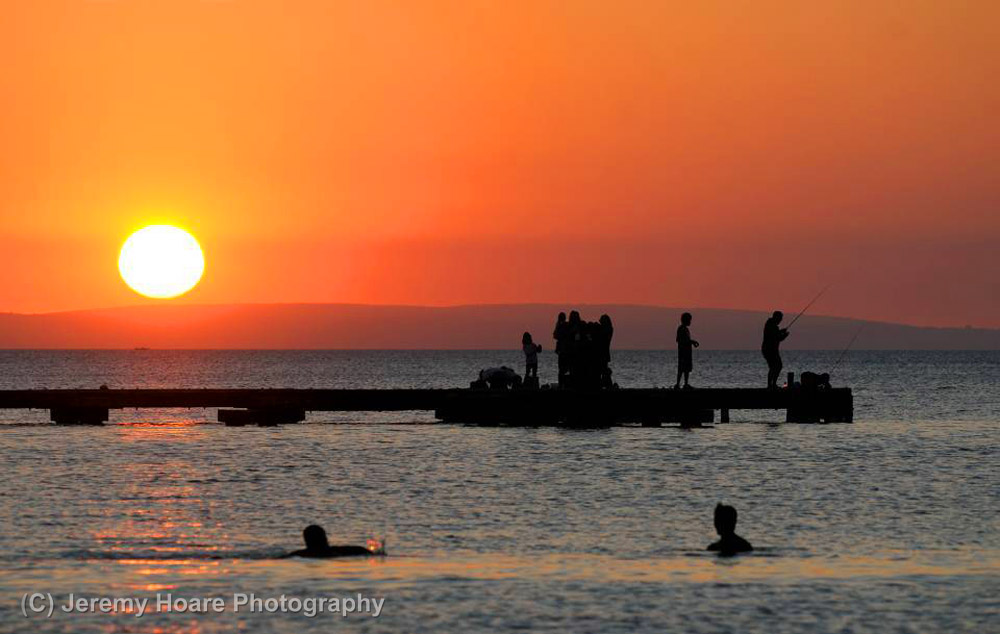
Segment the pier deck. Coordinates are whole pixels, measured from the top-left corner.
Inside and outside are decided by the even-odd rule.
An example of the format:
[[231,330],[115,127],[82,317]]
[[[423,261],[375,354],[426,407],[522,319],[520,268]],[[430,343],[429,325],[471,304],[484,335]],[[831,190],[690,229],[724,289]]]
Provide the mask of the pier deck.
[[229,425],[293,423],[304,420],[306,412],[348,411],[433,411],[441,421],[493,424],[604,424],[637,423],[657,425],[663,422],[697,423],[714,421],[714,411],[720,411],[720,422],[728,422],[730,410],[786,410],[789,422],[851,422],[853,418],[853,395],[849,388],[810,390],[799,388],[772,390],[749,388],[709,388],[692,390],[636,389],[630,388],[591,392],[556,389],[527,389],[508,391],[460,389],[114,389],[0,390],[0,409],[49,409],[51,421],[66,424],[99,424],[108,420],[109,410],[140,408],[219,408],[219,420]]

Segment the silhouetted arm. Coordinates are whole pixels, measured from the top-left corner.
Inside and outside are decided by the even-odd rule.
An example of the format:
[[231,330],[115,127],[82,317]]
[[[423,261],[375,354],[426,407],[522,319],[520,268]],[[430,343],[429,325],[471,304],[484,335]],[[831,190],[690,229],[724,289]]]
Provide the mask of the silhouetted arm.
[[328,556],[332,557],[347,556],[369,556],[375,554],[367,548],[361,546],[343,545],[336,545],[330,547]]

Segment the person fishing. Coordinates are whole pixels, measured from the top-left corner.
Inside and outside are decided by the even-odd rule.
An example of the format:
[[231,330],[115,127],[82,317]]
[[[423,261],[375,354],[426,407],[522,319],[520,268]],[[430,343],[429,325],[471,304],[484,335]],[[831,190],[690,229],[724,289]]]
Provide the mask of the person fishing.
[[775,311],[765,324],[762,345],[762,353],[768,365],[768,374],[767,389],[777,389],[777,381],[783,366],[779,351],[780,343],[787,338],[791,327],[825,294],[831,285],[827,284],[792,320],[787,327],[783,328],[779,326],[783,318],[783,312]]
[[784,315],[781,311],[774,311],[772,315],[765,323],[761,350],[768,366],[767,389],[776,389],[778,379],[783,367],[780,351],[780,345],[788,336],[788,329],[779,327]]

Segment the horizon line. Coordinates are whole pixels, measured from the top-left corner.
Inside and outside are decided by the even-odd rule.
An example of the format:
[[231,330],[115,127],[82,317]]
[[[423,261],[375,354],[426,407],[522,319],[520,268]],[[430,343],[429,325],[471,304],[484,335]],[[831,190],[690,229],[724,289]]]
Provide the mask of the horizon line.
[[[691,311],[705,310],[766,314],[771,311],[760,309],[707,306],[684,306],[611,301],[603,302],[513,302],[441,304],[373,303],[347,302],[246,302],[159,304],[149,303],[127,304],[104,307],[35,312],[0,311],[0,316],[35,317],[63,316],[70,315],[140,309],[158,310],[167,308],[184,309],[238,307],[328,307],[438,309],[521,307],[578,307],[609,306],[627,308],[643,308]],[[803,317],[821,318],[935,330],[1000,331],[1000,327],[978,326],[969,325],[955,326],[922,325],[904,322],[824,314],[807,314]]]
[[[562,307],[568,310],[573,307],[610,306],[625,308],[647,308],[690,311],[706,310],[767,314],[771,311],[761,309],[708,306],[683,306],[609,301],[605,302],[497,302],[446,304],[388,304],[353,302],[247,302],[156,304],[151,303],[125,304],[95,308],[82,308],[36,312],[0,311],[0,316],[31,317],[46,317],[125,310],[144,309],[158,310],[164,308],[183,309],[245,307],[315,306],[365,308],[401,308],[434,309],[478,308],[539,307]],[[1000,327],[966,325],[962,326],[926,326],[907,322],[823,314],[807,314],[803,317],[831,319],[931,330],[976,330],[989,332],[1000,331]]]

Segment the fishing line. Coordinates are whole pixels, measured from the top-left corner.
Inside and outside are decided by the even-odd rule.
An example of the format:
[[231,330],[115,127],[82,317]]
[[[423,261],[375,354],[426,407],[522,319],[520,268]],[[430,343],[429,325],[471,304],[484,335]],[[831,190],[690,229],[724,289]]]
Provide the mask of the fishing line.
[[862,323],[856,331],[855,333],[836,361],[835,364],[831,370],[831,374],[839,365],[845,356],[848,351],[852,346],[866,325],[866,323]]
[[830,288],[831,284],[827,284],[802,310],[789,324],[785,329],[787,330],[791,328],[819,298]]

